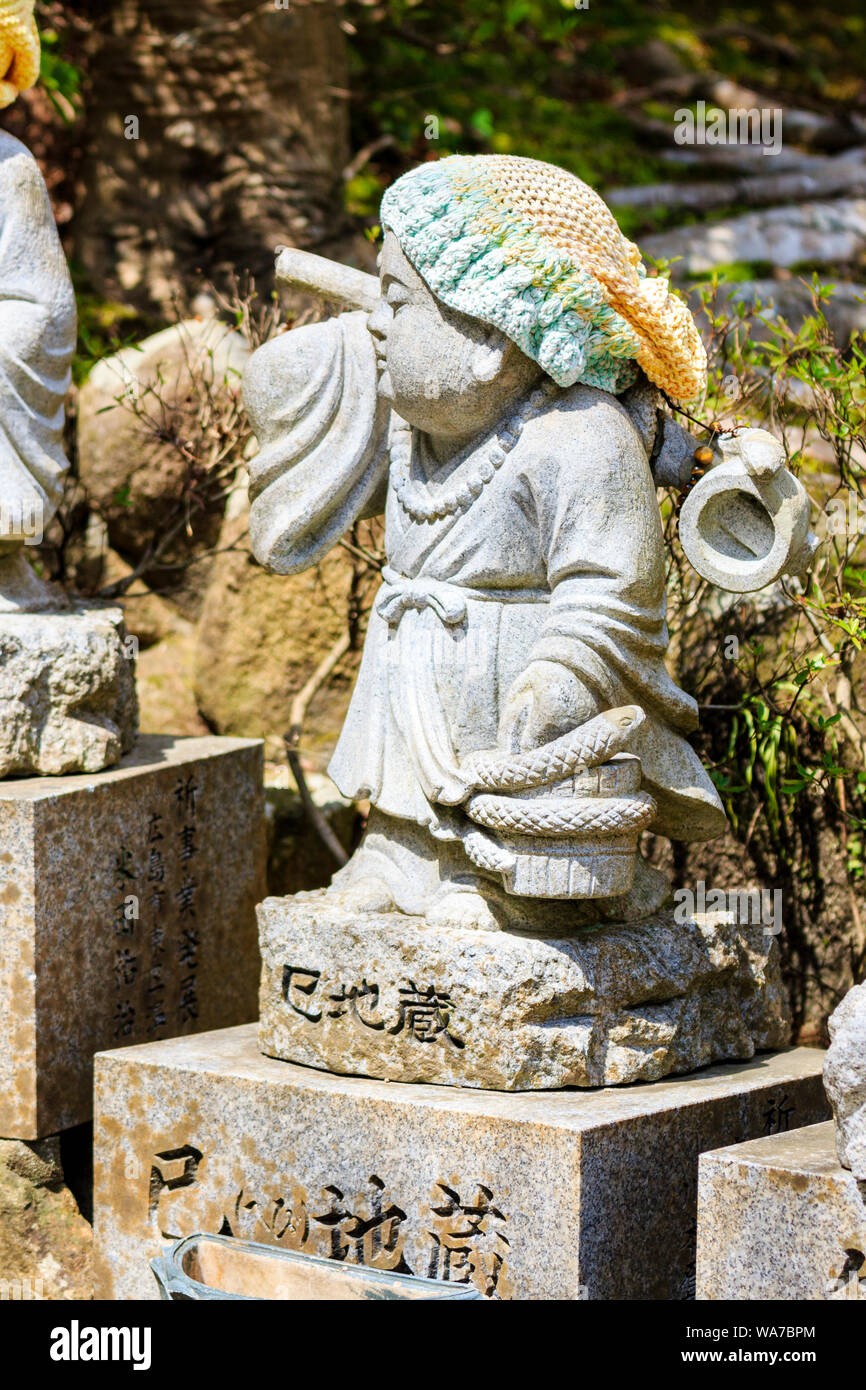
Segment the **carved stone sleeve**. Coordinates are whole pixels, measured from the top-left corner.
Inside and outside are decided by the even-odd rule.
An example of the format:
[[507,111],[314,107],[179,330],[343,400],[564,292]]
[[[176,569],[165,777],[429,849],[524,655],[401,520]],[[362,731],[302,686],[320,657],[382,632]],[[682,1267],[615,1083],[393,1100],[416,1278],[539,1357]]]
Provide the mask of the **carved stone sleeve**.
[[244,374],[244,400],[261,449],[250,465],[250,533],[253,552],[261,564],[278,573],[293,574],[315,565],[357,519],[382,511],[387,477],[386,434],[389,408],[377,398],[375,356],[364,313],[356,312],[297,329],[266,343],[252,355]]
[[596,698],[598,709],[636,703],[648,716],[633,749],[641,758],[645,785],[658,803],[659,813],[651,828],[674,838],[707,839],[721,833],[727,823],[717,793],[684,735],[698,724],[695,701],[678,687],[664,664],[668,638],[665,622],[664,544],[655,488],[642,442],[621,411],[600,396],[594,406],[567,414],[556,424],[569,435],[565,446],[555,438],[540,456],[532,486],[552,594],[547,617],[530,656],[532,660],[556,661],[572,670]]

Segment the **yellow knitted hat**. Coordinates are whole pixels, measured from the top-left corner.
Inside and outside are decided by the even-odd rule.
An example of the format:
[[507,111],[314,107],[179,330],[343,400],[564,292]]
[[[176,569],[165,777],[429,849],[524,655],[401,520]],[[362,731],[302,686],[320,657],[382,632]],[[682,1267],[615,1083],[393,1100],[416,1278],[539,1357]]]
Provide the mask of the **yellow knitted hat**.
[[10,105],[22,91],[32,87],[38,78],[40,66],[40,42],[33,14],[35,0],[0,0],[0,108]]
[[423,164],[399,178],[384,194],[381,221],[396,234],[405,254],[442,301],[499,328],[563,387],[579,381],[618,393],[632,382],[637,362],[650,380],[678,400],[694,399],[706,384],[707,359],[704,347],[687,305],[673,294],[665,277],[647,278],[637,247],[624,237],[604,200],[576,176],[551,164],[517,156],[452,156]]

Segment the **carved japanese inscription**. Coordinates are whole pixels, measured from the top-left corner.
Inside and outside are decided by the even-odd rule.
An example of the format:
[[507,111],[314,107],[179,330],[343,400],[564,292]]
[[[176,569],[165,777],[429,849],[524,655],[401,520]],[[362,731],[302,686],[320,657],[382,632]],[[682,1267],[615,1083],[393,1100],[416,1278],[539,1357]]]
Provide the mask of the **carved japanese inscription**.
[[510,1250],[507,1216],[488,1183],[476,1181],[439,1180],[423,1195],[396,1192],[375,1172],[360,1188],[339,1179],[316,1188],[295,1180],[249,1183],[217,1195],[202,1180],[203,1151],[189,1143],[157,1152],[150,1161],[147,1197],[149,1222],[164,1242],[203,1230],[383,1271],[417,1275],[457,1284],[471,1284],[487,1298],[507,1297],[506,1265]]
[[194,1028],[199,1016],[198,967],[201,942],[198,912],[201,884],[196,863],[200,853],[198,817],[201,788],[194,774],[180,771],[169,799],[145,805],[140,828],[112,851],[110,869],[113,891],[113,1036],[118,1045],[134,1036],[160,1037]]
[[465,1045],[452,1024],[454,1009],[451,993],[431,984],[420,984],[408,978],[386,988],[364,978],[354,982],[324,976],[323,972],[303,966],[286,964],[282,974],[282,997],[294,1013],[312,1024],[341,1019],[364,1028],[425,1043],[437,1041],[458,1050]]

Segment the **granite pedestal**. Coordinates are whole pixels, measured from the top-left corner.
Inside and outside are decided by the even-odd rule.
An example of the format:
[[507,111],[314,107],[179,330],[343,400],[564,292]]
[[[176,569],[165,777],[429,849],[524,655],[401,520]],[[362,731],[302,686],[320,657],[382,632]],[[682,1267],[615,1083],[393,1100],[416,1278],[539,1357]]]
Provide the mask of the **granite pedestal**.
[[92,1112],[92,1056],[102,1048],[243,1022],[255,1016],[259,968],[254,909],[264,890],[264,836],[261,743],[247,739],[144,736],[116,767],[100,773],[0,781],[0,1135],[34,1140],[88,1120]]
[[823,1123],[765,1137],[701,1155],[698,1200],[697,1296],[699,1300],[866,1300],[866,1182],[860,1182],[838,1162],[833,1123]]
[[504,1299],[681,1299],[693,1290],[697,1162],[702,1151],[771,1132],[776,1126],[810,1124],[827,1116],[819,1050],[792,1049],[651,1084],[587,1090],[510,1093],[395,1083],[325,1073],[262,1056],[254,1025],[107,1052],[95,1060],[95,1226],[97,1298],[152,1299],[158,1294],[148,1263],[176,1239],[196,1232],[221,1233],[354,1263],[475,1285],[485,1296]]
[[715,1063],[746,1059],[789,1042],[790,1025],[775,938],[759,926],[741,925],[732,914],[698,914],[680,923],[668,909],[638,923],[601,922],[557,938],[513,930],[489,931],[437,923],[397,913],[351,912],[327,893],[268,899],[257,908],[262,962],[259,1047],[269,1056],[347,1074],[514,1091],[655,1081]]

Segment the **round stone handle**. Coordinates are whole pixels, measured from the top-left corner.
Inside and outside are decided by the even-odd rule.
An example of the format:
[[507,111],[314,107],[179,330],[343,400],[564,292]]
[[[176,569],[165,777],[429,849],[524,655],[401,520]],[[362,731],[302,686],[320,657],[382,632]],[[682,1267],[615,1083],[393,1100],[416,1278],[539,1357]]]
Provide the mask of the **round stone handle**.
[[784,465],[783,448],[768,431],[753,429],[719,436],[714,444],[715,461],[683,502],[679,518],[679,537],[689,563],[698,574],[721,589],[732,592],[753,592],[772,584],[784,574],[799,575],[807,568],[818,542],[809,529],[810,505],[808,493]]

